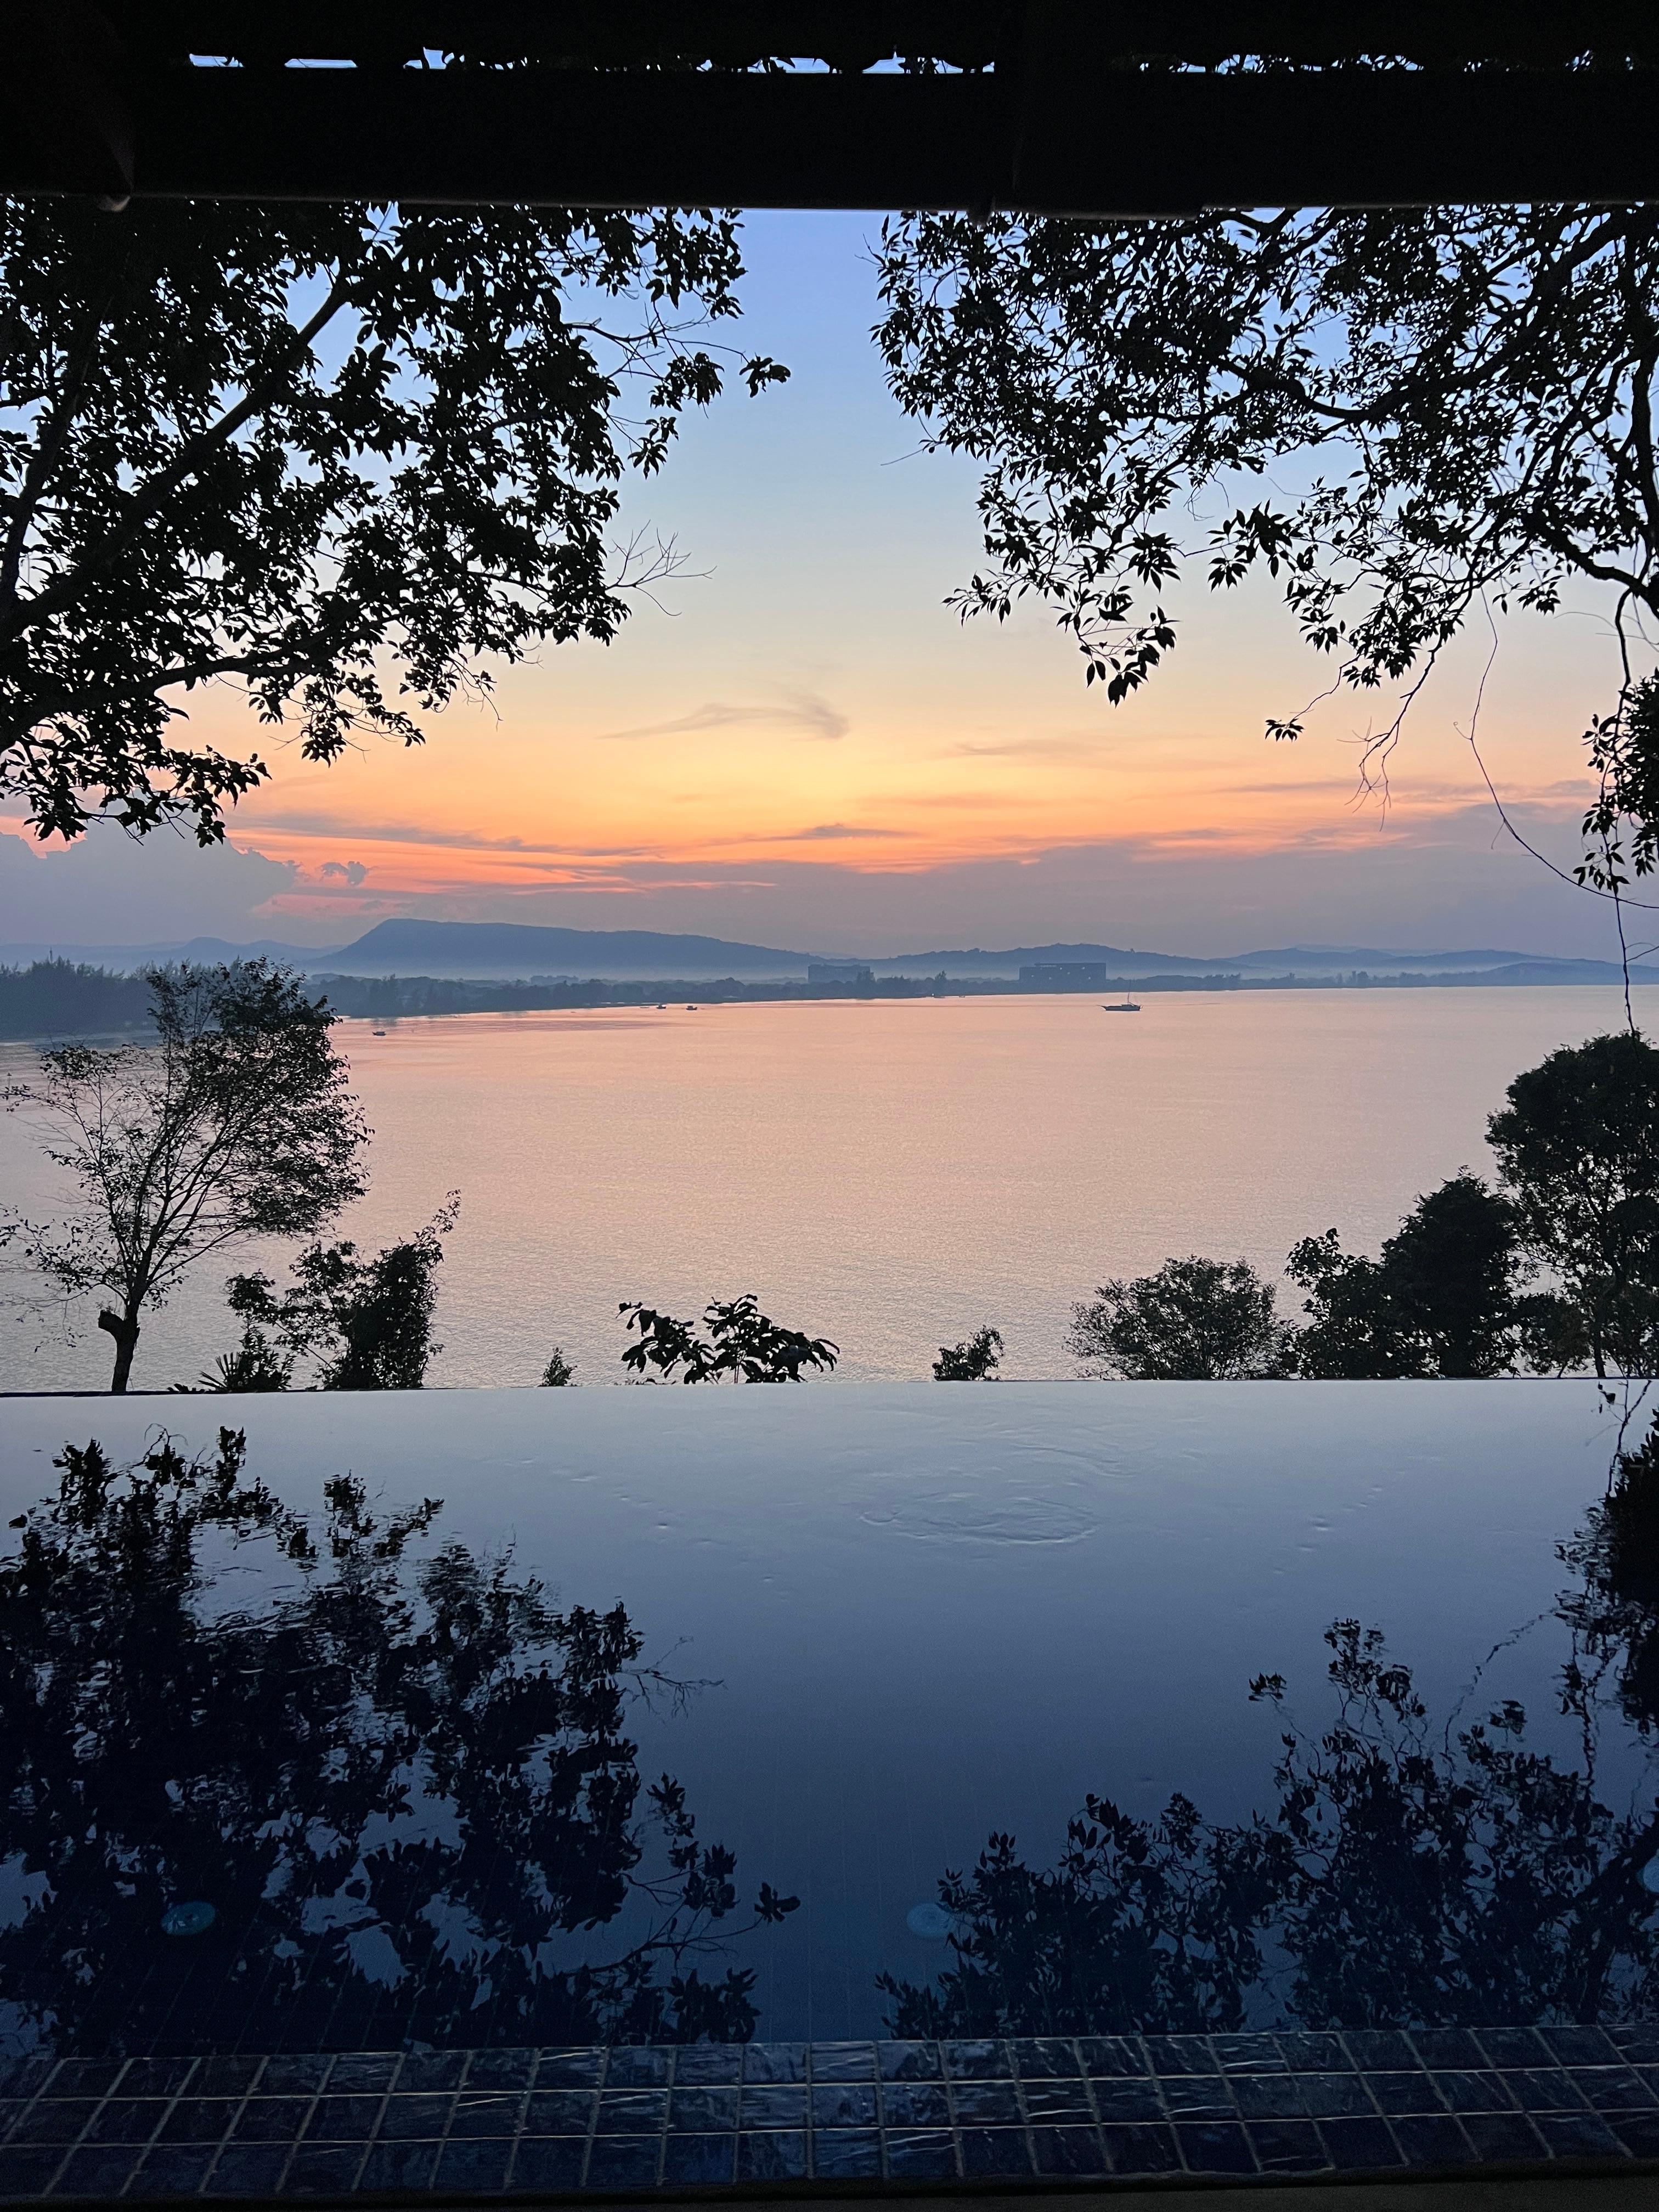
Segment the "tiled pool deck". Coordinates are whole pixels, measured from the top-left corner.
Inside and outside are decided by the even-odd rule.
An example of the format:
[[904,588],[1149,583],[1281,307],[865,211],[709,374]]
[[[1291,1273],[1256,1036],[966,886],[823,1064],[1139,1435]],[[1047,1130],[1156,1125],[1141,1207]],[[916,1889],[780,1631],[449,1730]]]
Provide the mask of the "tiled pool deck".
[[9,2198],[339,2197],[353,2192],[437,2197],[684,2191],[817,2183],[912,2185],[1245,2180],[1493,2167],[1659,2165],[1659,2026],[1029,2040],[638,2047],[0,2062],[0,2197]]

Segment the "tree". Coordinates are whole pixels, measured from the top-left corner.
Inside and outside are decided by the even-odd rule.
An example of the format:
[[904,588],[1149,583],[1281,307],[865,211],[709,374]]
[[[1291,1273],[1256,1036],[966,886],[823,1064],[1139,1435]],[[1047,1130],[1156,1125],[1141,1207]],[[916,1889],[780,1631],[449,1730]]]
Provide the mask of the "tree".
[[291,1385],[295,1363],[293,1356],[279,1353],[259,1328],[251,1322],[246,1324],[237,1350],[222,1356],[198,1379],[197,1389],[222,1394],[266,1394],[288,1390]]
[[1000,1332],[985,1323],[968,1339],[952,1346],[940,1346],[939,1358],[933,1364],[933,1378],[939,1381],[969,1381],[996,1378],[1003,1343]]
[[[798,1903],[762,1882],[744,1911],[732,1851],[701,1836],[680,1783],[642,1778],[629,1721],[653,1698],[690,1694],[642,1662],[642,1632],[623,1607],[556,1606],[538,1579],[437,1534],[441,1500],[382,1509],[350,1475],[328,1478],[314,1515],[291,1510],[247,1474],[245,1438],[222,1429],[216,1454],[193,1460],[165,1437],[132,1466],[114,1464],[95,1443],[64,1449],[58,1492],[21,1517],[15,1550],[0,1562],[1,1858],[33,1876],[0,1930],[0,1989],[31,2040],[102,2052],[279,2051],[750,2039],[756,2023],[752,1969],[700,1972],[732,1936],[782,1920]],[[202,1907],[186,1935],[169,1939],[167,1915],[185,1903]]]
[[112,1391],[126,1390],[143,1314],[163,1305],[190,1267],[243,1239],[312,1233],[366,1188],[358,1158],[369,1133],[329,1034],[335,1018],[294,973],[258,960],[226,967],[160,969],[150,977],[156,1044],[103,1049],[72,1043],[42,1053],[38,1079],[9,1089],[9,1103],[38,1109],[45,1124],[46,1157],[80,1184],[83,1211],[64,1229],[6,1216],[3,1234],[69,1297],[105,1291],[114,1300],[97,1317],[116,1345]]
[[1421,1198],[1375,1261],[1342,1251],[1336,1230],[1300,1241],[1289,1255],[1286,1272],[1310,1293],[1304,1308],[1311,1319],[1297,1338],[1297,1360],[1304,1375],[1320,1377],[1486,1376],[1515,1372],[1520,1364],[1557,1364],[1539,1340],[1555,1304],[1546,1294],[1525,1297],[1519,1287],[1525,1269],[1515,1212],[1509,1201],[1466,1170]]
[[279,1298],[271,1279],[262,1271],[230,1279],[228,1302],[246,1325],[244,1340],[268,1356],[263,1331],[270,1330],[291,1354],[318,1360],[318,1387],[328,1391],[421,1389],[429,1359],[442,1349],[431,1337],[436,1297],[435,1273],[443,1258],[443,1241],[459,1218],[459,1194],[451,1193],[445,1205],[413,1237],[365,1256],[353,1241],[313,1244],[291,1264],[295,1286]]
[[577,1365],[566,1358],[561,1346],[555,1345],[539,1380],[541,1387],[574,1387]]
[[1125,1380],[1262,1380],[1294,1372],[1294,1329],[1274,1315],[1275,1291],[1243,1258],[1229,1263],[1192,1255],[1169,1259],[1156,1274],[1128,1281],[1115,1279],[1100,1286],[1094,1301],[1077,1304],[1065,1346],[1084,1363],[1087,1372]]
[[[421,715],[490,682],[489,666],[580,635],[609,641],[628,611],[623,592],[674,566],[672,552],[608,548],[623,472],[660,466],[686,408],[714,398],[726,374],[718,351],[689,343],[691,327],[735,316],[740,264],[734,221],[723,214],[137,200],[113,216],[83,200],[45,198],[0,202],[0,788],[21,795],[37,834],[73,837],[99,811],[140,833],[170,817],[187,818],[204,843],[222,836],[224,809],[267,776],[265,764],[179,735],[185,705],[211,683],[234,685],[264,723],[296,720],[303,758],[331,762],[360,729],[418,743]],[[787,372],[755,358],[741,367],[751,393]]]
[[1506,1106],[1489,1119],[1487,1133],[1530,1256],[1552,1272],[1578,1320],[1598,1376],[1613,1366],[1632,1373],[1650,1373],[1659,1346],[1659,1051],[1636,1033],[1624,1032],[1594,1037],[1580,1047],[1563,1047],[1509,1085]]
[[698,1337],[695,1325],[631,1301],[618,1305],[629,1333],[638,1332],[638,1341],[624,1347],[622,1364],[642,1378],[650,1366],[665,1380],[678,1379],[687,1384],[722,1379],[754,1383],[799,1382],[802,1367],[831,1370],[838,1361],[839,1347],[831,1341],[782,1328],[761,1313],[753,1294],[744,1294],[732,1302],[711,1301],[702,1317],[708,1336]]
[[[1609,733],[1617,748],[1636,696],[1629,654],[1659,611],[1659,479],[1653,432],[1659,363],[1659,216],[1651,206],[1504,206],[1208,213],[1143,224],[909,215],[885,225],[879,262],[884,316],[877,333],[896,395],[935,445],[983,463],[980,504],[989,566],[955,596],[962,613],[1006,616],[1028,594],[1049,605],[1115,702],[1144,683],[1176,642],[1177,621],[1163,595],[1189,566],[1221,590],[1266,569],[1308,644],[1333,664],[1331,683],[1364,692],[1404,682],[1405,701],[1372,736],[1368,763],[1387,751],[1427,670],[1472,612],[1486,604],[1553,611],[1571,582],[1607,587],[1621,655]],[[1646,808],[1653,792],[1632,775],[1611,793]],[[1270,735],[1296,737],[1300,716],[1270,720]]]
[[1285,1272],[1309,1294],[1303,1306],[1310,1324],[1297,1334],[1296,1353],[1300,1373],[1318,1379],[1389,1378],[1421,1374],[1420,1351],[1407,1334],[1390,1295],[1391,1285],[1381,1263],[1366,1256],[1345,1252],[1334,1226],[1322,1235],[1300,1239],[1289,1255]]

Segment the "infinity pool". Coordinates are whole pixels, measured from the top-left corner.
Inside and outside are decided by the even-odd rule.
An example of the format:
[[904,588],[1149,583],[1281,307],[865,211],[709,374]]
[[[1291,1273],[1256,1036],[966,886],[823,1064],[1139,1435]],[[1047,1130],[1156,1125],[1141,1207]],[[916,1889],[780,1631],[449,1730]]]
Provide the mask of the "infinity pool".
[[10,1401],[0,1463],[0,1718],[9,1762],[0,1849],[0,2033],[13,2074],[0,2183],[149,2194],[311,2187],[598,2188],[805,2178],[1308,2171],[1494,2159],[1659,2155],[1659,1892],[1650,1737],[1659,1714],[1659,1474],[1641,1454],[1650,1416],[1583,1382],[1579,1383],[879,1386]]

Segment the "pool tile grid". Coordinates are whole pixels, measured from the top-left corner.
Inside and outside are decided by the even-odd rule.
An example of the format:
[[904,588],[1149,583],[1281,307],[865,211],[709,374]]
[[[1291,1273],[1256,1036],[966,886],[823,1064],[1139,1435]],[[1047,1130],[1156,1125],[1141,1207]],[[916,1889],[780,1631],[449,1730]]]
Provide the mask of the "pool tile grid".
[[1659,2163],[1659,2026],[923,2042],[779,2044],[118,2059],[0,2059],[0,2199],[70,2199],[617,2193],[798,2183],[1058,2183],[1195,2177],[1212,2180],[1554,2163]]

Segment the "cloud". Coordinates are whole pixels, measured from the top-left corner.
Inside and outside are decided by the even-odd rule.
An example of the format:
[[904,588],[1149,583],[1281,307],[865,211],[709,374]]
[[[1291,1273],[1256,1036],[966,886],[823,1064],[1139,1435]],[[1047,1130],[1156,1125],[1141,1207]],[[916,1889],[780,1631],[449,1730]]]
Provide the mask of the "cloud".
[[0,832],[0,943],[63,945],[159,945],[205,933],[243,939],[264,932],[251,916],[267,902],[301,886],[300,870],[253,849],[228,842],[204,849],[186,836],[162,830],[139,842],[110,823],[94,823],[73,846],[41,848],[25,836]]
[[773,837],[757,837],[755,842],[821,842],[875,839],[902,839],[913,836],[916,833],[895,828],[852,825],[841,823],[827,823],[797,831],[778,833]]
[[362,884],[369,872],[365,865],[356,861],[346,862],[328,861],[324,863],[318,872],[319,878],[325,880],[337,879],[355,888]]
[[1098,739],[1054,736],[1034,738],[1006,739],[981,744],[960,739],[945,749],[939,757],[997,758],[1000,757],[1068,758],[1092,755],[1100,750]]
[[[620,866],[605,879],[462,885],[398,899],[394,910],[472,920],[538,921],[602,929],[627,926],[689,930],[775,945],[817,943],[867,955],[962,945],[1007,945],[1091,940],[1218,957],[1252,946],[1297,942],[1389,945],[1435,950],[1479,945],[1617,957],[1617,941],[1604,908],[1554,881],[1505,839],[1494,843],[1491,808],[1437,817],[1433,838],[1353,831],[1343,841],[1303,838],[1258,848],[1164,836],[1110,837],[980,858],[893,866],[897,853],[836,841],[803,842],[798,853],[769,860],[763,878],[739,861],[641,861]],[[1544,849],[1553,851],[1576,826],[1567,811],[1537,824]]]
[[845,737],[851,725],[846,716],[817,695],[797,691],[770,705],[738,706],[716,702],[708,702],[678,718],[599,733],[604,741],[614,742],[749,726],[782,728],[816,740],[834,741]]
[[471,832],[397,823],[365,823],[334,812],[285,811],[260,807],[255,817],[258,828],[299,836],[340,837],[358,841],[514,853],[557,848],[529,846],[520,837],[492,837]]

